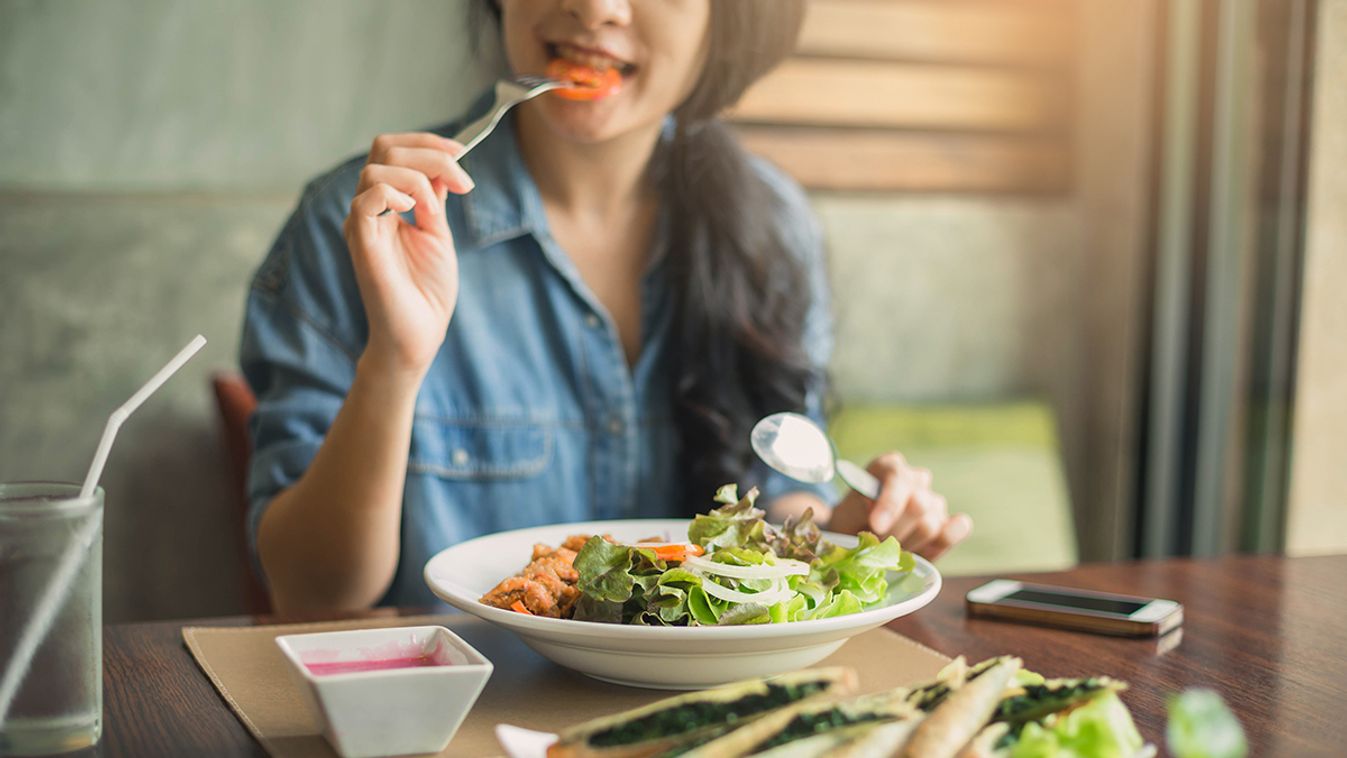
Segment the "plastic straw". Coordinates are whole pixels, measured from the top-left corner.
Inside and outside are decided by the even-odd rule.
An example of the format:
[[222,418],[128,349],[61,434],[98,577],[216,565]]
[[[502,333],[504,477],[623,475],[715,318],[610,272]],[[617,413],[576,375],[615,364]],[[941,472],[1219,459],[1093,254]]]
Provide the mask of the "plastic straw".
[[[97,534],[102,522],[102,510],[98,509],[72,537],[60,559],[57,566],[15,648],[9,665],[0,680],[0,730],[5,723],[14,698],[30,667],[39,642],[45,639],[57,614],[67,597],[72,582]],[[119,428],[135,410],[206,344],[205,337],[197,335],[125,403],[111,414],[79,495],[81,499],[92,496]]]

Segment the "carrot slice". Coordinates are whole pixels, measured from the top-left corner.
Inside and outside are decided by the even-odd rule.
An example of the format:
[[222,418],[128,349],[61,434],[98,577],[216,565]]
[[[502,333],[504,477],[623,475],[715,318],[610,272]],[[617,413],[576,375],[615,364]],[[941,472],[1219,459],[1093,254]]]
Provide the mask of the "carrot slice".
[[622,88],[622,75],[614,68],[600,70],[558,58],[551,60],[546,69],[546,74],[551,78],[574,83],[574,87],[555,90],[555,94],[565,99],[583,101],[596,100],[615,94]]
[[527,615],[533,615],[524,605],[521,600],[515,600],[511,605],[511,609],[517,612]]
[[667,562],[671,561],[682,562],[690,555],[697,556],[703,555],[705,551],[700,546],[693,543],[637,543],[635,547],[653,550],[656,558]]

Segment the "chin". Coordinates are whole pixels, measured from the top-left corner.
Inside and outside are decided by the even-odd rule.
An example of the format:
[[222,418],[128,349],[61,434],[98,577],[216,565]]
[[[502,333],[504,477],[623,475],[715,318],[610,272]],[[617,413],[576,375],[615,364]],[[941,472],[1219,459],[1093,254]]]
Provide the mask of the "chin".
[[545,97],[539,101],[539,110],[550,129],[560,137],[572,141],[589,144],[603,142],[618,136],[633,127],[622,115],[620,103],[608,101],[577,102]]

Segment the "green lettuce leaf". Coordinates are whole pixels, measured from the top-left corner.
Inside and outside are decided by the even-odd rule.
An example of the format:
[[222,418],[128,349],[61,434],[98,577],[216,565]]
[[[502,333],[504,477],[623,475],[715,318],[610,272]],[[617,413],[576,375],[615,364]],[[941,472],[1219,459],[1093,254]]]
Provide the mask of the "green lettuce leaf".
[[583,595],[597,601],[624,602],[631,597],[635,579],[631,572],[634,552],[631,548],[611,543],[597,535],[589,539],[575,558],[574,564],[579,576],[578,587]]
[[873,533],[859,532],[857,546],[849,549],[834,545],[825,551],[813,565],[811,576],[825,587],[851,591],[862,604],[875,603],[884,597],[888,588],[887,575],[889,571],[909,571],[916,565],[912,555],[903,551],[897,540],[890,536],[881,542]]
[[806,618],[815,619],[828,618],[860,612],[863,608],[860,599],[850,591],[844,589],[835,592],[822,604],[807,615]]
[[617,602],[597,600],[587,595],[582,594],[577,601],[573,617],[577,620],[607,623],[623,623],[623,603]]
[[731,500],[737,492],[737,484],[723,486],[717,493],[716,500],[726,504],[708,513],[696,515],[688,531],[689,540],[701,546],[709,553],[718,548],[725,547],[741,548],[766,545],[767,529],[763,511],[753,506],[759,493],[757,488],[752,488],[739,500]]
[[1144,741],[1137,730],[1128,710],[1115,693],[1108,692],[1060,717],[1050,717],[1043,723],[1028,723],[1009,747],[1009,758],[1132,758],[1144,747]]
[[753,603],[733,604],[719,616],[719,625],[738,625],[771,623],[771,617],[769,608],[761,604]]
[[655,614],[664,623],[668,625],[685,625],[689,614],[687,603],[687,593],[684,589],[674,585],[660,585],[653,596],[648,600],[647,612]]
[[1177,758],[1243,758],[1248,752],[1246,739],[1240,723],[1227,707],[1219,694],[1211,690],[1194,688],[1170,698],[1168,704],[1169,717],[1166,740],[1169,751]]
[[699,585],[688,590],[688,608],[690,616],[697,624],[711,626],[719,624],[720,615],[728,608],[729,603],[709,596]]
[[662,585],[676,585],[697,586],[701,586],[701,578],[697,575],[687,570],[680,567],[674,567],[665,571],[658,577],[657,582]]

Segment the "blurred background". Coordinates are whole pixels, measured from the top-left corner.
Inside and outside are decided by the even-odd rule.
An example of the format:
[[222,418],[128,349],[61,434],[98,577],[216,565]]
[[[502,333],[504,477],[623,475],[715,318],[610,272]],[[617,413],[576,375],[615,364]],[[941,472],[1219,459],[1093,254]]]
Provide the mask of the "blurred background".
[[[947,573],[1002,572],[1144,556],[1271,550],[1296,554],[1347,552],[1347,171],[1347,0],[814,0],[798,54],[751,91],[732,115],[746,143],[804,183],[827,230],[838,323],[833,430],[844,453],[861,458],[894,446],[935,471],[937,487],[978,522],[974,537],[941,564]],[[81,478],[107,415],[197,331],[211,344],[124,428],[106,470],[105,615],[108,622],[235,613],[247,608],[238,484],[210,379],[233,372],[245,287],[307,179],[365,148],[376,133],[432,126],[455,117],[499,71],[492,39],[474,39],[463,0],[400,0],[392,3],[7,0],[0,4],[0,480]]]

